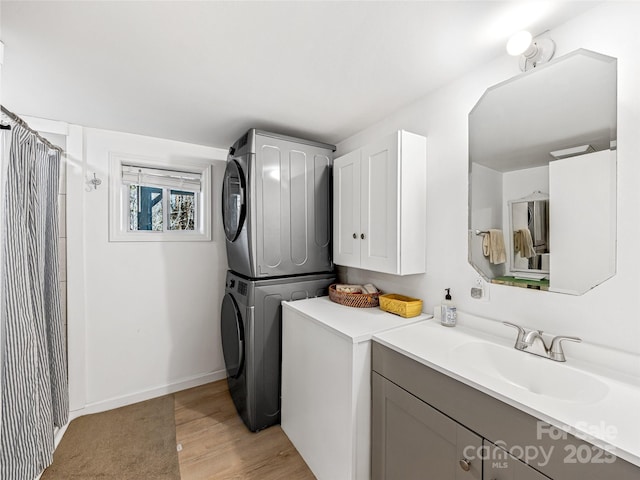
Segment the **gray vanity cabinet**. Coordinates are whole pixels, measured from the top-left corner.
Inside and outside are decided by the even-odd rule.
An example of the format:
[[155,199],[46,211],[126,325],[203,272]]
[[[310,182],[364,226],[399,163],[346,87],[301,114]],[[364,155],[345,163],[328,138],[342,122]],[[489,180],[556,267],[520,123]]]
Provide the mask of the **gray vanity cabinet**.
[[383,377],[374,372],[372,378],[372,440],[372,480],[450,479],[455,480],[482,480],[482,459],[466,461],[462,450],[469,448],[474,451],[480,451],[482,446],[482,438],[457,423]]
[[[372,346],[372,478],[392,480],[400,479],[453,480],[473,479],[494,480],[640,480],[640,468],[597,447],[591,443],[561,431],[520,410],[381,344],[374,340]],[[493,462],[477,445],[488,447],[503,447],[500,458],[505,458],[502,464]],[[461,460],[468,460],[470,467],[467,477],[461,467],[466,465]]]
[[486,480],[549,480],[549,478],[517,459],[501,448],[486,440],[484,442],[485,449],[483,451],[483,478]]

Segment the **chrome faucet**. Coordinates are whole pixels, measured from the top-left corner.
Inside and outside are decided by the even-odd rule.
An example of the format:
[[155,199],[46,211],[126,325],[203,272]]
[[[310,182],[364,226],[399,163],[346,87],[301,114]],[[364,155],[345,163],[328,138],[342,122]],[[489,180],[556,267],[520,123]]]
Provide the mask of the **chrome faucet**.
[[566,359],[562,347],[562,342],[565,341],[581,342],[581,338],[569,336],[557,336],[552,339],[549,348],[542,335],[544,331],[538,330],[528,330],[518,325],[508,322],[503,322],[504,325],[511,327],[516,328],[518,332],[516,342],[513,348],[529,353],[544,357],[555,361],[564,362]]
[[548,357],[549,350],[542,335],[544,333],[540,330],[532,330],[525,333],[523,340],[523,344],[521,350],[534,354],[541,356]]

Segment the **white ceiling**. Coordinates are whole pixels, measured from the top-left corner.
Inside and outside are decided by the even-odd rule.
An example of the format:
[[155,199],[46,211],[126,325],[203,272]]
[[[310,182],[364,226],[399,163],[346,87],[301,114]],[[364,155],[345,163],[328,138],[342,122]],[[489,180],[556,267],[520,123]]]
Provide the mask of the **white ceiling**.
[[549,152],[589,144],[597,150],[609,150],[617,135],[617,62],[614,58],[587,51],[577,51],[537,67],[535,71],[515,77],[488,90],[475,106],[469,117],[469,144],[471,161],[501,172],[517,170],[546,165],[553,159]]
[[0,5],[1,37],[6,49],[2,73],[2,99],[7,108],[20,114],[59,120],[91,127],[128,132],[226,148],[248,128],[255,127],[335,144],[485,62],[504,54],[507,36],[525,27],[539,34],[594,6],[596,2],[512,2],[480,1],[388,2],[300,1],[296,2],[144,1],[2,1]]

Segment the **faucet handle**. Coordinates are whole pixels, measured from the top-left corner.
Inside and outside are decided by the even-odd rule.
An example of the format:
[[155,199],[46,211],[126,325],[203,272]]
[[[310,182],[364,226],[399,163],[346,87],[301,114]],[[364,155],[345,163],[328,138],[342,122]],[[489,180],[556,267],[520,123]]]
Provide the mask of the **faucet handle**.
[[507,326],[515,328],[518,330],[518,335],[524,335],[525,333],[525,329],[522,327],[516,324],[505,321],[502,322],[502,323]]
[[549,349],[549,357],[554,360],[562,362],[566,361],[566,359],[562,347],[562,341],[570,341],[578,343],[582,341],[580,338],[571,336],[557,336],[552,339],[551,345]]
[[510,327],[515,328],[516,328],[518,332],[515,347],[516,349],[520,349],[524,346],[523,341],[526,332],[524,328],[518,325],[509,322],[503,321],[503,324]]

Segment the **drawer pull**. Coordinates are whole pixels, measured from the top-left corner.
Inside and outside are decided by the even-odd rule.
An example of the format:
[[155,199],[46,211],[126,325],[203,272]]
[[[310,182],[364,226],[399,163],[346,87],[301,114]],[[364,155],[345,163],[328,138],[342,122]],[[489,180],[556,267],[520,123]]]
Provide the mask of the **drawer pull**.
[[357,234],[355,233],[353,233],[353,238],[356,239],[357,238]]
[[462,469],[463,470],[468,472],[471,468],[471,462],[468,460],[464,458],[459,461],[459,464]]
[[361,239],[365,240],[363,239],[365,239],[365,235],[363,232],[361,235]]

